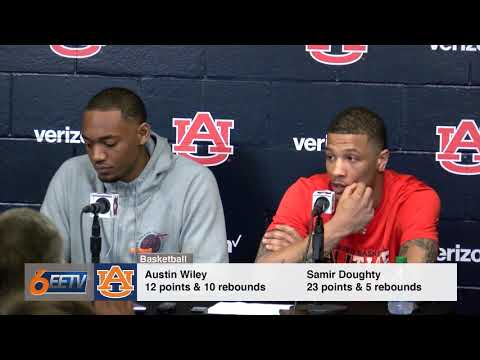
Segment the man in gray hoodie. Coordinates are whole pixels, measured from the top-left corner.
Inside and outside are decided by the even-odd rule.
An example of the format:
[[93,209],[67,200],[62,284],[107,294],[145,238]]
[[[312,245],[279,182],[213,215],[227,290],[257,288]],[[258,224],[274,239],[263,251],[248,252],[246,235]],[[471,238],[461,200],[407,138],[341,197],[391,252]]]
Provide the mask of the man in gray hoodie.
[[60,167],[50,182],[41,210],[46,215],[55,223],[64,240],[65,260],[72,263],[91,263],[90,238],[93,218],[84,215],[81,222],[82,207],[90,203],[90,193],[110,193],[119,195],[118,217],[100,219],[102,244],[100,256],[100,262],[135,262],[135,253],[147,248],[154,252],[180,252],[193,254],[193,261],[210,263],[228,262],[227,244],[224,214],[217,183],[213,174],[209,169],[186,158],[173,154],[167,140],[151,131],[143,101],[131,90],[120,88],[109,88],[100,92],[90,100],[83,114],[82,135],[86,145],[87,154],[69,159]]

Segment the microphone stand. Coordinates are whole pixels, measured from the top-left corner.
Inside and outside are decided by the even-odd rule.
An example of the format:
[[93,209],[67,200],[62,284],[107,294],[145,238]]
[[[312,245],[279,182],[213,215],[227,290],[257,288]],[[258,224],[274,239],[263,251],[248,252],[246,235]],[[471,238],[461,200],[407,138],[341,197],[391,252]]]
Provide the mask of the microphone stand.
[[[312,248],[313,252],[312,257],[314,263],[325,263],[327,262],[324,256],[324,230],[323,221],[320,215],[322,211],[318,211],[315,226],[311,235],[312,237]],[[307,305],[307,314],[312,315],[331,315],[343,311],[347,310],[347,306],[343,305],[333,304],[322,304],[317,301]]]
[[324,256],[324,231],[323,220],[319,214],[317,217],[314,230],[312,235],[313,239],[312,238],[313,261],[315,263],[321,263],[325,262]]
[[[106,198],[102,197],[97,200],[95,204],[91,204],[83,208],[81,216],[85,213],[93,213],[93,221],[91,230],[90,245],[92,264],[100,263],[101,243],[101,239],[100,235],[101,233],[98,213],[107,213],[110,209],[110,202]],[[82,245],[83,243],[83,234],[82,236]]]
[[90,241],[90,248],[92,256],[92,263],[99,263],[100,261],[101,244],[100,229],[99,218],[97,213],[95,211],[92,226]]

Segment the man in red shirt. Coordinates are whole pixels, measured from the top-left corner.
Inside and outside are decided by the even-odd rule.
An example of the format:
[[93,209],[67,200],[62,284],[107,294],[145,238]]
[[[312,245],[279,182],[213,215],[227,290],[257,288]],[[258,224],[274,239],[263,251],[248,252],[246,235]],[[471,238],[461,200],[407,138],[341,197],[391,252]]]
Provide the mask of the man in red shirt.
[[[394,262],[397,255],[406,256],[409,262],[436,262],[438,248],[438,221],[440,209],[440,199],[433,189],[412,176],[385,169],[390,155],[386,145],[386,133],[383,121],[379,116],[366,108],[353,107],[345,110],[336,116],[327,130],[326,165],[327,173],[299,179],[287,190],[271,223],[261,242],[255,262],[301,262],[307,253],[313,194],[316,190],[329,190],[335,192],[336,202],[333,214],[321,214],[324,224],[324,256],[334,262],[377,263]],[[308,252],[311,257],[311,244]]]

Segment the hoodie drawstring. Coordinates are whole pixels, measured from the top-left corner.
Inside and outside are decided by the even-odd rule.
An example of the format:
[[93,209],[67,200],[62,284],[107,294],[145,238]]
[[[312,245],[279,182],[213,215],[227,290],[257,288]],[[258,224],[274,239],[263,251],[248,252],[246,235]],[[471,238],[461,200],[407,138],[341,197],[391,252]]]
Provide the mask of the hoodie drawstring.
[[137,185],[135,182],[134,187],[134,237],[133,239],[134,243],[134,247],[135,251],[133,254],[134,258],[134,262],[136,262],[136,253],[138,249],[137,248],[137,234],[136,236],[137,230]]

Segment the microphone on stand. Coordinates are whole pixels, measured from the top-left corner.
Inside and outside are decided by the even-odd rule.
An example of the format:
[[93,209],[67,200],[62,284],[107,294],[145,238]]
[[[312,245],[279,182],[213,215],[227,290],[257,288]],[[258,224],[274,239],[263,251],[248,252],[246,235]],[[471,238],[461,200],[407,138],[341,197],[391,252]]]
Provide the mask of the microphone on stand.
[[312,212],[312,218],[316,218],[315,226],[311,235],[312,239],[313,261],[315,263],[319,263],[324,262],[324,255],[323,257],[324,249],[324,232],[323,221],[320,215],[325,212],[330,206],[330,200],[325,196],[320,196],[315,202]]
[[[311,231],[309,242],[311,241],[312,245],[312,259],[313,263],[325,263],[324,250],[324,224],[321,215],[324,213],[333,213],[334,197],[334,192],[326,191],[322,191],[317,193],[318,196],[314,203],[311,216],[311,225],[315,220],[315,225]],[[322,304],[318,302],[316,302],[307,305],[307,313],[311,315],[329,315],[347,310],[347,306],[339,304]],[[307,247],[307,254],[309,249]]]
[[102,197],[98,199],[95,203],[85,206],[82,210],[83,213],[104,214],[110,211],[110,203],[107,199]]
[[82,213],[93,213],[94,215],[92,226],[90,241],[90,246],[92,263],[99,263],[100,261],[101,246],[100,225],[99,221],[98,214],[104,214],[110,212],[110,202],[105,198],[103,197],[98,199],[95,203],[86,206],[82,209]]

